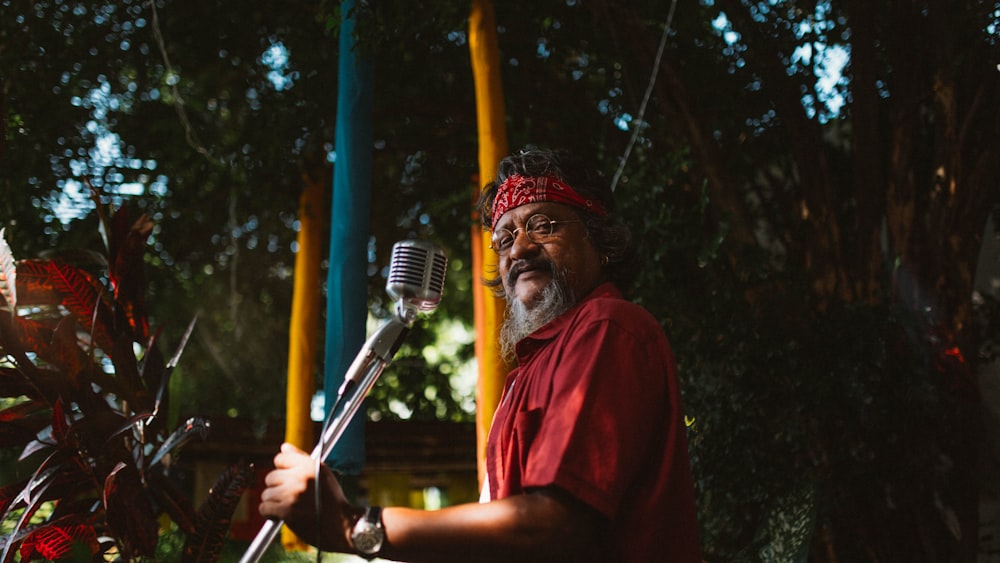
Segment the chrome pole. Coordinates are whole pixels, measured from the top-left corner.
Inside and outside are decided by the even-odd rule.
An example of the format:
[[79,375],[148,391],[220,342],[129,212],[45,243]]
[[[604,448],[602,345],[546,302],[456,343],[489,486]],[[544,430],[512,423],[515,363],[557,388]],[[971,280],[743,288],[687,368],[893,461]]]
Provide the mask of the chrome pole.
[[[338,394],[338,403],[343,407],[331,409],[324,426],[325,430],[311,454],[313,459],[321,462],[328,457],[362,404],[363,400],[397,351],[409,330],[415,315],[407,310],[399,310],[397,315],[385,324],[368,339],[350,367]],[[257,563],[277,536],[284,521],[271,519],[265,522],[241,559],[239,563]]]

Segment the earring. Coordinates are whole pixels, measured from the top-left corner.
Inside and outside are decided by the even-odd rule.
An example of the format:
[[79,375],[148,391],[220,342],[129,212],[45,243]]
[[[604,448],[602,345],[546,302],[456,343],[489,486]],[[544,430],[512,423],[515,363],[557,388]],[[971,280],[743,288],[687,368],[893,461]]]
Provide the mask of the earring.
[[607,255],[603,255],[601,261],[602,266],[607,266],[609,262],[609,258]]

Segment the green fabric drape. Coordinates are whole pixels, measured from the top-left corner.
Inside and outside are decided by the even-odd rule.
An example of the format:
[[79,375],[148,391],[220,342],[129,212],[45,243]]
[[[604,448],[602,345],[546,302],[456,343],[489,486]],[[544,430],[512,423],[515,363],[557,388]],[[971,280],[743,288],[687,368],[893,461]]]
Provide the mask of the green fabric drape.
[[[360,54],[355,39],[354,0],[346,0],[340,9],[344,17],[340,29],[337,107],[330,249],[327,295],[326,353],[324,385],[327,411],[332,407],[346,372],[364,343],[367,317],[367,248],[370,230],[369,221],[371,202],[372,127],[374,66],[371,59]],[[349,475],[361,472],[365,457],[363,412],[359,412],[337,444],[327,461],[336,470]]]

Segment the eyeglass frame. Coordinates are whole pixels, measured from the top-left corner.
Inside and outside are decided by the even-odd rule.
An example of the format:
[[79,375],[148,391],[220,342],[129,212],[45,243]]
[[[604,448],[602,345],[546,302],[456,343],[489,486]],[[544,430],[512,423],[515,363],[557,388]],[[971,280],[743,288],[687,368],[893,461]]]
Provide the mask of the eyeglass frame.
[[[549,241],[555,232],[554,225],[570,223],[583,223],[581,219],[565,220],[554,220],[544,213],[534,213],[524,222],[524,226],[513,229],[514,230],[503,228],[494,230],[491,237],[490,247],[493,251],[502,256],[508,254],[516,241],[518,235],[518,231],[523,231],[528,240],[535,244],[544,244]],[[506,248],[498,248],[497,243],[497,233],[507,232],[511,234],[510,243]],[[537,217],[542,217],[540,223],[547,226],[548,233],[538,233],[539,228],[528,229],[528,227]],[[542,240],[537,240],[535,236],[541,236]]]

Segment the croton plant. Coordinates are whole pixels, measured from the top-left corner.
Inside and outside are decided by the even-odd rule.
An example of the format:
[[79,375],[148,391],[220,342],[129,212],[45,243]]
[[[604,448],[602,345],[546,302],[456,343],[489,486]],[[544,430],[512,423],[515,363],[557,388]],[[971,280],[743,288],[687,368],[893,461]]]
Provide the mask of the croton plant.
[[196,510],[188,496],[169,477],[179,447],[192,439],[206,437],[208,421],[191,417],[171,432],[167,425],[168,381],[194,325],[193,320],[177,349],[168,360],[157,348],[159,332],[150,330],[145,301],[144,255],[153,224],[145,214],[132,222],[124,209],[106,210],[97,206],[105,252],[58,253],[47,259],[15,259],[0,230],[0,407],[0,448],[19,452],[19,475],[14,482],[0,484],[0,522],[9,532],[0,537],[0,562],[61,559],[134,561],[154,556],[166,514],[185,535],[184,561],[217,561],[235,506],[252,477],[253,466],[237,462],[221,475],[202,506]]

